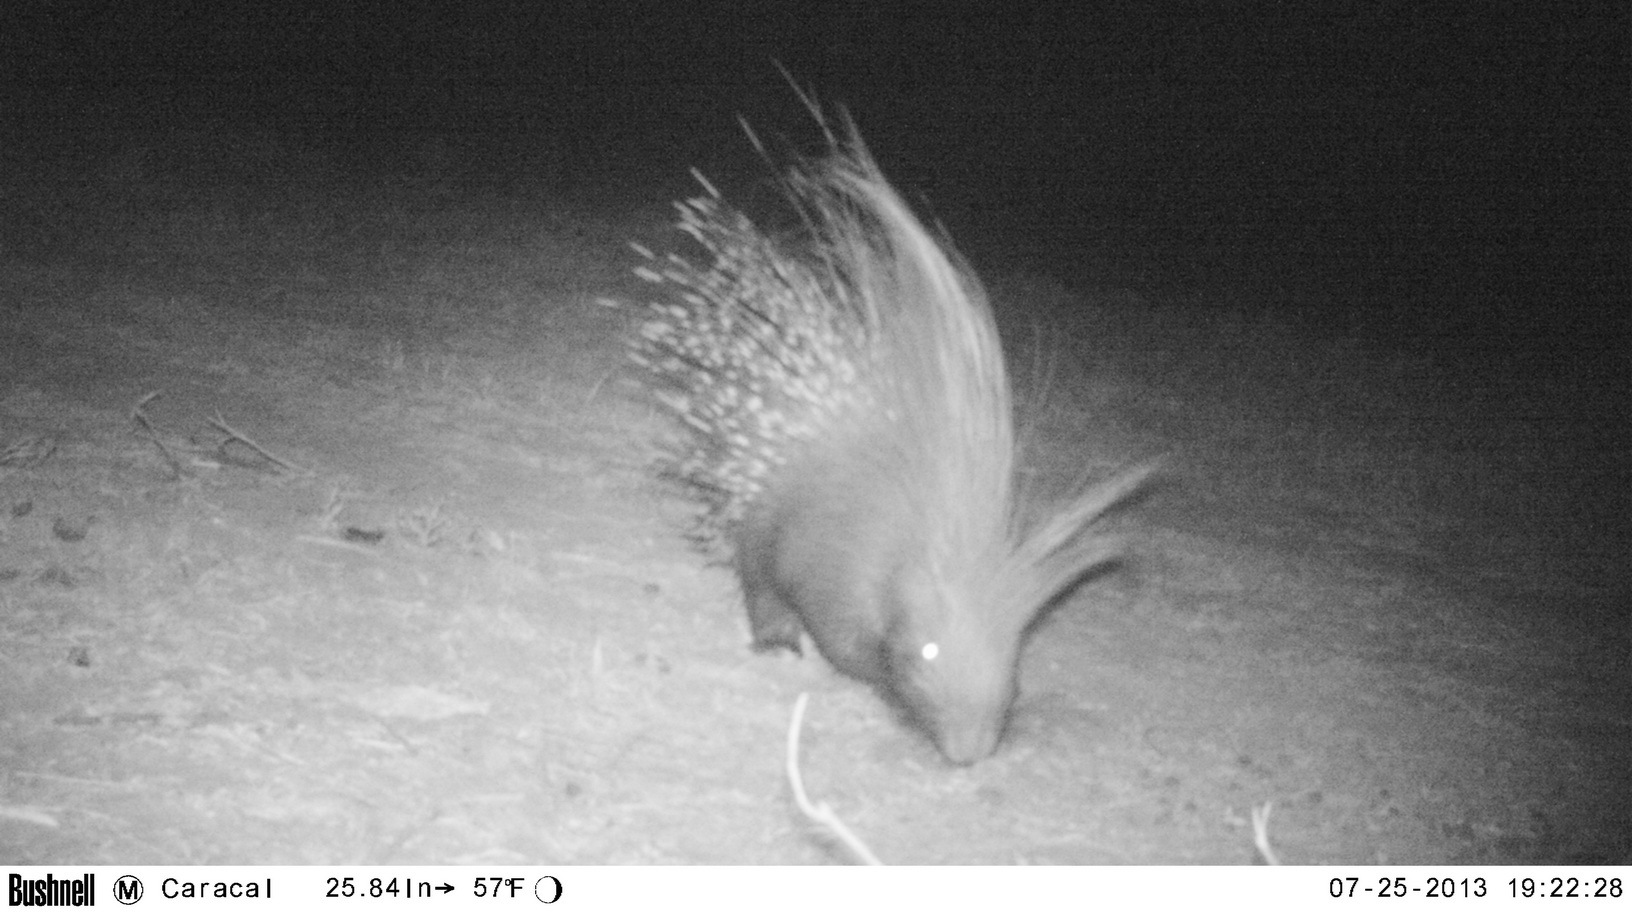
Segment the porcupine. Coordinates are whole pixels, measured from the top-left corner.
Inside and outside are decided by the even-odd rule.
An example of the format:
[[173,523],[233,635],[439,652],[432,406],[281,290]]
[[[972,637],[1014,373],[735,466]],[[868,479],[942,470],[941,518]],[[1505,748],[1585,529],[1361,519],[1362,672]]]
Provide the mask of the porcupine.
[[848,117],[842,140],[826,130],[829,150],[822,160],[800,160],[783,179],[783,189],[803,220],[804,233],[791,241],[761,231],[695,171],[704,194],[677,204],[681,227],[713,260],[705,269],[673,253],[661,259],[642,247],[641,277],[679,292],[678,301],[657,302],[631,347],[633,359],[650,372],[650,389],[691,432],[689,443],[671,456],[666,469],[696,493],[702,506],[694,534],[706,545],[731,552],[745,598],[755,649],[800,648],[803,631],[838,670],[875,686],[931,737],[948,761],[965,765],[990,755],[1002,737],[1017,690],[1018,658],[1023,636],[1041,609],[1107,559],[1104,551],[1085,549],[1080,536],[1088,525],[1141,486],[1145,470],[1125,472],[1028,521],[1015,491],[1016,442],[1009,380],[993,315],[979,281],[950,243],[930,232],[888,183]]

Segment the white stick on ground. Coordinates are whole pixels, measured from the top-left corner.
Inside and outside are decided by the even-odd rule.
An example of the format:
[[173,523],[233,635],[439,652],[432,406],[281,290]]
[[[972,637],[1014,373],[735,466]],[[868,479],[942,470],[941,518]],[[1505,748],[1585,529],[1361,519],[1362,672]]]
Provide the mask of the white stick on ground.
[[159,451],[171,470],[174,479],[179,480],[184,476],[182,466],[164,443],[158,431],[145,412],[145,407],[152,401],[161,395],[161,391],[155,390],[141,398],[132,410],[132,418],[141,432]]
[[1270,801],[1252,809],[1251,815],[1254,834],[1254,842],[1257,849],[1267,864],[1271,866],[1280,866],[1279,859],[1270,845],[1267,834],[1267,827],[1274,802]]
[[289,471],[305,476],[311,476],[312,472],[298,465],[278,457],[226,423],[219,411],[214,417],[210,418],[208,422],[219,431],[229,436],[226,444],[236,440],[275,464]]
[[863,864],[876,866],[884,864],[871,852],[861,839],[855,836],[832,811],[826,803],[813,804],[806,795],[798,769],[798,746],[804,712],[808,701],[808,694],[802,692],[796,701],[789,729],[787,748],[787,772],[798,806],[806,816],[835,835]]

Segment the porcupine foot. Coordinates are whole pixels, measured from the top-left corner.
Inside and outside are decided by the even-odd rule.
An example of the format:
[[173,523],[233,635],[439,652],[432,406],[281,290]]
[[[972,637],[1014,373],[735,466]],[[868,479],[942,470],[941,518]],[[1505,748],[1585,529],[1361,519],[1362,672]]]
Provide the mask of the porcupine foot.
[[783,547],[782,530],[775,521],[777,513],[757,505],[747,514],[736,545],[734,562],[741,584],[751,631],[753,651],[764,653],[786,648],[802,657],[802,636],[805,626],[789,596],[780,591],[776,569],[778,556]]
[[901,499],[865,461],[859,466],[842,451],[837,455],[822,454],[822,460],[787,466],[772,497],[750,506],[736,532],[735,563],[746,602],[754,648],[761,652],[785,647],[799,653],[804,633],[837,670],[876,684],[885,680],[884,644],[888,615],[884,604],[892,571],[900,568]]
[[802,655],[802,643],[803,625],[797,614],[768,588],[746,594],[749,621],[753,638],[752,647],[756,652],[765,653],[788,648],[796,655]]

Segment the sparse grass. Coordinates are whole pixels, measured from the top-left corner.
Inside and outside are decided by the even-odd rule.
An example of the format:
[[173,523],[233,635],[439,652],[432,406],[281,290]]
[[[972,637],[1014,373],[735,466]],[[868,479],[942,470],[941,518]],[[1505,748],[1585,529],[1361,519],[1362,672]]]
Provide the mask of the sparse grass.
[[419,507],[399,514],[397,521],[397,530],[411,543],[423,549],[432,549],[441,545],[449,532],[450,523],[440,503],[427,507]]

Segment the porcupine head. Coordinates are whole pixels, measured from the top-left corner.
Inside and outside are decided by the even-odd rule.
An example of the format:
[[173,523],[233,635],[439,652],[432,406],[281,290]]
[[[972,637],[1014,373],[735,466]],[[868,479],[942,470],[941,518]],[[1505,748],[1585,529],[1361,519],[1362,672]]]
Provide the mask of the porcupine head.
[[[1110,557],[1062,551],[1054,558],[1037,554],[1041,540],[995,537],[967,552],[931,542],[909,552],[910,559],[895,570],[885,589],[885,625],[882,642],[883,686],[907,714],[930,735],[949,762],[966,765],[990,755],[1004,735],[1017,691],[1019,656],[1025,634],[1045,605]],[[1048,529],[1067,540],[1119,496],[1100,488],[1078,501],[1084,521],[1067,532],[1063,514]]]

